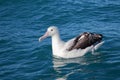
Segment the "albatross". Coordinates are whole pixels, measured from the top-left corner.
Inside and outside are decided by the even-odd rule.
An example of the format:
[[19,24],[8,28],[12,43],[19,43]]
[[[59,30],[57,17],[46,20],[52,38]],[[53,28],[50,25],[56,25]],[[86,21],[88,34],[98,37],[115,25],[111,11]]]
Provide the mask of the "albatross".
[[95,49],[96,51],[104,42],[102,40],[103,37],[102,34],[95,33],[85,32],[84,32],[78,36],[74,38],[69,40],[66,42],[63,41],[60,37],[59,31],[57,27],[55,26],[50,26],[47,30],[45,34],[39,38],[39,41],[41,41],[46,38],[50,36],[52,37],[52,52],[54,56],[64,58],[72,58],[84,56],[86,53],[91,51],[92,53]]

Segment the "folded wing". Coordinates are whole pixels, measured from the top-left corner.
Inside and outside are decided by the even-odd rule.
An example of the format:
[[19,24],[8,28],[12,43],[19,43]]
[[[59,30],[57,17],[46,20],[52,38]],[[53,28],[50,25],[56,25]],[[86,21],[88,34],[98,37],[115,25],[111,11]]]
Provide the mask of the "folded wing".
[[101,34],[93,33],[87,32],[85,32],[83,33],[74,39],[73,43],[68,50],[70,51],[74,49],[84,49],[92,45],[96,45],[97,43],[101,42],[101,41],[103,37]]

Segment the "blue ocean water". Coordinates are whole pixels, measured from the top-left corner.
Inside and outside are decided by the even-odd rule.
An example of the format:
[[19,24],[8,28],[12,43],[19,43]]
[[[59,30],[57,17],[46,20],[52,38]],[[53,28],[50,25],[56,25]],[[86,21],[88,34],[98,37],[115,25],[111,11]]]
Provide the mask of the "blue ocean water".
[[[0,80],[120,80],[120,0],[0,0]],[[84,56],[79,58],[69,59],[60,59],[52,57],[51,44],[51,39],[49,38],[41,42],[38,42],[38,38],[43,35],[47,28],[52,25],[58,26],[60,31],[61,37],[65,42],[70,39],[83,32],[89,31],[90,32],[95,32],[103,34],[105,43],[98,51],[96,51],[97,55],[92,55],[89,53]]]

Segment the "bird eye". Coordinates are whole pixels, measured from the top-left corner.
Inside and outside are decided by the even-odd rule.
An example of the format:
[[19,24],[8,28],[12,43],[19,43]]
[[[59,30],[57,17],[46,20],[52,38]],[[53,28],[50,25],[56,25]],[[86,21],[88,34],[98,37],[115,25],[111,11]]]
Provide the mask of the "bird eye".
[[53,29],[50,30],[53,31]]

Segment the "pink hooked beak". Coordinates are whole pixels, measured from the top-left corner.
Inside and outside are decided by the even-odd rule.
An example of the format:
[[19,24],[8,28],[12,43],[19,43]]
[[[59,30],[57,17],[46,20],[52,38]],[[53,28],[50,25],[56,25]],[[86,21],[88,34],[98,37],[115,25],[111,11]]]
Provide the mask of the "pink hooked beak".
[[49,33],[47,31],[44,35],[39,38],[39,41],[41,41],[49,36]]

